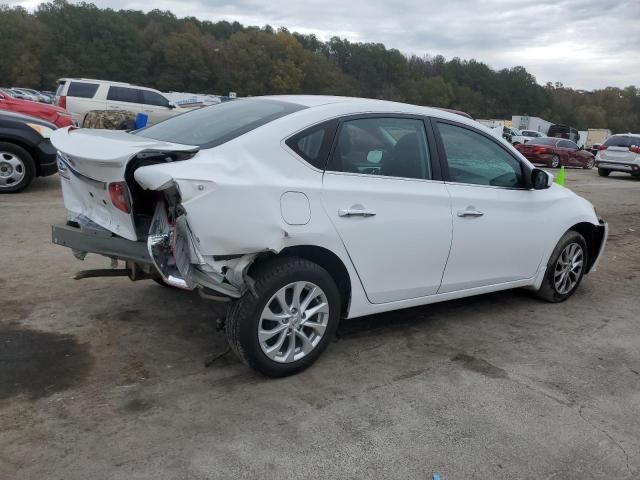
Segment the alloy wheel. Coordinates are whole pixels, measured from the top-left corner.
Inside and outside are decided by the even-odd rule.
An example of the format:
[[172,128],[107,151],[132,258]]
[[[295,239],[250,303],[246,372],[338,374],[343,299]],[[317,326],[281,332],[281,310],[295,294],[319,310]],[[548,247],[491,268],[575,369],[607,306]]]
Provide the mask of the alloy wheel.
[[289,363],[297,361],[311,353],[320,342],[327,328],[330,310],[326,295],[321,288],[311,282],[299,281],[287,285],[278,290],[269,300],[262,311],[258,326],[258,338],[261,349],[271,360],[281,363]]
[[14,153],[5,151],[0,151],[0,189],[12,187],[20,183],[24,178],[26,174],[26,168],[22,159]]
[[559,294],[564,295],[572,291],[579,281],[584,265],[584,255],[583,248],[577,243],[571,243],[564,248],[558,259],[555,266],[554,275],[554,287]]

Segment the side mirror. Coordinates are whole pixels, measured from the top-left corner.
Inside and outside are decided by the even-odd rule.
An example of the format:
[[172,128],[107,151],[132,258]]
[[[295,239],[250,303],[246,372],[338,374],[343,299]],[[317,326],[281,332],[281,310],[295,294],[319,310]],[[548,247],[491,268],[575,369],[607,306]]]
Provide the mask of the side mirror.
[[554,179],[553,175],[541,169],[535,168],[531,174],[531,184],[534,190],[539,190],[546,189],[551,187]]
[[173,109],[177,108],[177,105],[172,101],[171,100],[168,104],[168,108]]

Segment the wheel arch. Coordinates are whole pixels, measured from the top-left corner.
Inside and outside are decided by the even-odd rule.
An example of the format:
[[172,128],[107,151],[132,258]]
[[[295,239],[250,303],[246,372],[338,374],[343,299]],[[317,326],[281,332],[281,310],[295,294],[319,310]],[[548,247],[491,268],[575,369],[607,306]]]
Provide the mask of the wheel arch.
[[263,263],[271,259],[285,256],[302,258],[317,264],[326,270],[334,280],[339,291],[341,303],[341,316],[345,318],[348,314],[351,300],[351,279],[348,271],[342,260],[334,253],[326,248],[315,245],[297,245],[284,248],[277,254],[273,253],[256,259],[256,260],[251,266],[248,273],[251,275],[251,271],[259,264]]
[[604,227],[600,225],[595,225],[589,222],[581,222],[572,226],[569,230],[579,233],[583,236],[587,244],[587,260],[588,258],[587,267],[584,273],[589,273],[595,262],[604,240]]

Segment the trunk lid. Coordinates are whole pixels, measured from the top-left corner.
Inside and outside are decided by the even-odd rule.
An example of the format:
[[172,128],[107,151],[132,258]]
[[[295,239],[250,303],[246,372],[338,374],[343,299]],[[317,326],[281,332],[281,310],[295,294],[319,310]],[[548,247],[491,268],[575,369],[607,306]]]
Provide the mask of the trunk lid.
[[196,152],[199,147],[159,141],[122,131],[65,128],[56,131],[51,138],[52,143],[58,151],[57,160],[65,207],[75,216],[85,217],[103,227],[129,240],[138,240],[133,213],[134,204],[130,212],[126,212],[116,207],[112,201],[109,185],[113,183],[124,182],[126,167],[130,160],[137,156],[168,154],[180,152]]

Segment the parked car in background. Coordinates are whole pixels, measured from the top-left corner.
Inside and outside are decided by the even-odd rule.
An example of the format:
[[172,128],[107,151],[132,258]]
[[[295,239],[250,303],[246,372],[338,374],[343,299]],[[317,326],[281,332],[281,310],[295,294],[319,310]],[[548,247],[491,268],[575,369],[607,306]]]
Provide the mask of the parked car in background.
[[22,99],[37,102],[39,101],[39,96],[35,93],[28,91],[25,89],[13,87],[10,89],[17,94],[21,96]]
[[513,148],[467,117],[437,109],[369,99],[317,96],[250,97],[196,110],[134,132],[62,128],[52,138],[57,149],[63,194],[70,221],[53,227],[53,242],[81,252],[94,252],[127,262],[120,272],[133,279],[156,278],[171,286],[199,290],[204,297],[231,300],[225,328],[230,346],[247,364],[268,376],[293,375],[313,363],[329,344],[341,318],[356,317],[511,288],[530,286],[546,301],[563,302],[575,292],[584,274],[592,270],[604,246],[607,228],[588,201],[553,182],[553,175],[534,167]]
[[516,146],[517,145],[526,143],[533,139],[541,138],[545,137],[545,135],[535,131],[527,130],[518,131],[518,135],[512,135],[511,140],[512,145]]
[[513,138],[519,136],[520,134],[519,130],[516,129],[511,127],[504,126],[503,129],[503,135],[502,135],[504,139],[511,143]]
[[58,87],[56,93],[56,101],[57,105],[71,112],[81,125],[87,112],[99,110],[123,110],[146,114],[150,125],[154,124],[176,115],[183,113],[186,109],[178,109],[175,104],[168,99],[159,91],[149,88],[123,83],[89,79],[62,78],[58,80]]
[[581,148],[575,143],[569,140],[558,138],[544,137],[531,140],[525,144],[516,145],[516,149],[535,165],[542,165],[554,168],[559,168],[560,166],[577,167],[587,169],[593,168],[595,161],[593,154]]
[[38,101],[44,103],[52,103],[50,97],[36,90],[19,87],[19,88],[14,87],[12,88],[14,91],[18,91],[23,93],[28,94],[35,98],[37,102]]
[[603,176],[607,176],[613,171],[624,172],[636,177],[640,177],[640,134],[618,134],[610,136],[599,148],[595,160],[599,175]]
[[0,87],[4,92],[9,94],[15,98],[23,100],[35,101],[32,96],[31,94],[22,93],[13,89],[12,89],[5,87]]
[[57,172],[56,155],[56,150],[51,144],[49,138],[57,126],[37,118],[12,112],[0,111],[0,193],[17,193],[28,187],[36,177],[52,175]]
[[33,116],[54,124],[58,127],[62,127],[74,125],[73,117],[70,113],[59,107],[38,102],[23,100],[13,97],[9,90],[0,89],[0,110],[10,111],[27,115]]
[[555,124],[548,128],[547,137],[562,138],[567,139],[577,144],[579,140],[580,136],[579,131],[572,127],[565,125],[559,124]]

